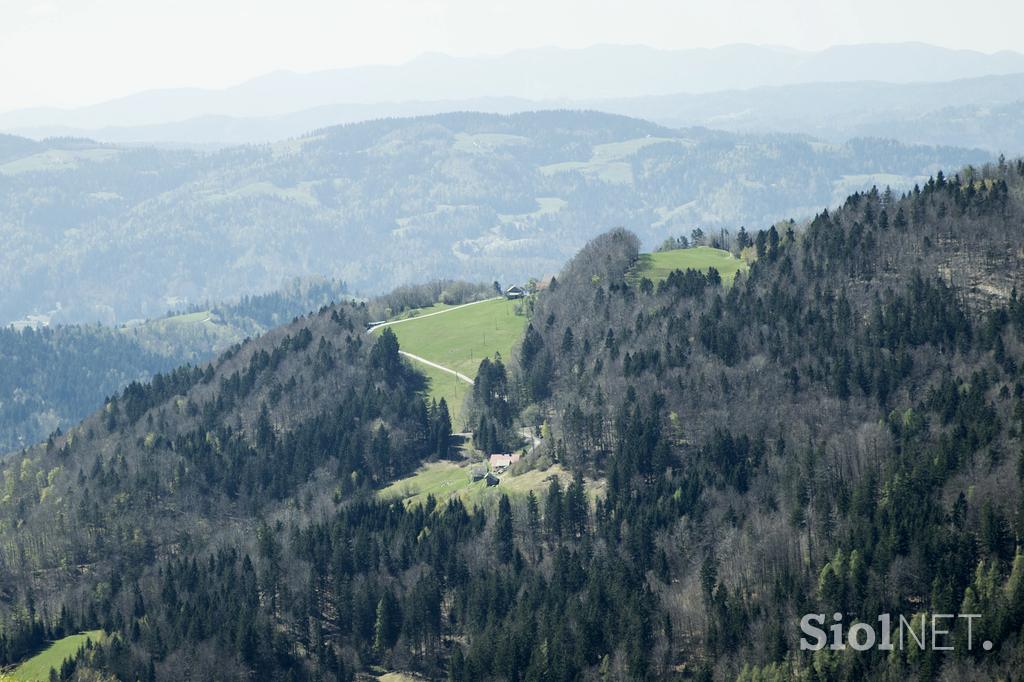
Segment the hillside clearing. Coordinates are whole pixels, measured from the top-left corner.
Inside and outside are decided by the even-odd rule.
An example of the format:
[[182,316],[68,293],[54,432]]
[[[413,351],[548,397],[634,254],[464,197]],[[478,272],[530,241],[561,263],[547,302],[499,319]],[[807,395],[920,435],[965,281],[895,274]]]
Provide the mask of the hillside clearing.
[[517,224],[526,222],[526,221],[557,213],[567,206],[568,202],[558,197],[536,197],[538,207],[535,211],[521,214],[498,214],[499,221],[504,224]]
[[64,171],[75,170],[81,166],[83,162],[101,162],[115,159],[121,152],[117,149],[100,147],[95,149],[63,150],[56,149],[44,151],[34,155],[20,158],[0,165],[0,175],[12,176],[23,173]]
[[103,630],[92,630],[60,639],[55,641],[43,651],[22,663],[10,673],[0,674],[0,682],[48,682],[51,668],[59,671],[64,661],[73,657],[89,638],[92,642],[99,642],[104,635]]
[[454,429],[459,432],[463,427],[462,420],[462,406],[468,393],[472,391],[472,387],[451,374],[417,362],[413,362],[414,366],[427,377],[429,383],[428,396],[439,401],[443,396],[449,406],[449,411]]
[[[441,461],[424,464],[410,476],[396,481],[378,492],[379,497],[400,499],[408,506],[426,503],[428,496],[433,495],[440,505],[453,498],[457,498],[469,508],[475,505],[488,506],[495,503],[502,493],[514,498],[525,498],[531,490],[538,495],[549,486],[552,477],[558,477],[564,488],[571,480],[571,475],[557,463],[543,470],[529,470],[517,475],[510,473],[501,474],[499,485],[489,487],[484,480],[473,482],[469,476],[474,467],[485,466],[484,462],[464,460],[460,462]],[[587,489],[592,492],[597,491],[592,482],[588,482]]]
[[627,139],[622,141],[595,145],[592,149],[592,155],[590,161],[568,161],[543,165],[538,168],[541,174],[548,176],[566,172],[577,172],[607,183],[621,185],[634,185],[634,175],[632,165],[628,159],[646,147],[659,144],[676,144],[686,147],[694,145],[691,141],[682,139],[646,136],[642,138]]
[[[418,316],[402,318],[387,326],[397,335],[401,349],[470,377],[474,377],[482,359],[498,353],[507,361],[526,327],[527,317],[515,313],[518,302],[503,299],[493,299],[461,307],[435,307],[421,311]],[[470,387],[451,374],[417,363],[417,368],[425,372],[430,382],[428,395],[436,400],[443,398],[447,401],[456,430],[460,429],[461,408],[467,391]],[[377,334],[381,326],[372,331]]]
[[748,266],[745,262],[733,256],[730,252],[705,246],[658,252],[648,254],[642,254],[635,265],[630,280],[635,283],[645,276],[656,283],[667,278],[672,271],[692,269],[706,272],[711,267],[717,268],[725,285],[731,285],[737,272],[746,270]]
[[245,331],[225,323],[217,314],[210,310],[198,311],[149,320],[141,323],[119,328],[122,333],[133,338],[148,350],[165,355],[172,355],[177,347],[193,345],[198,340],[218,353],[241,341],[249,334]]

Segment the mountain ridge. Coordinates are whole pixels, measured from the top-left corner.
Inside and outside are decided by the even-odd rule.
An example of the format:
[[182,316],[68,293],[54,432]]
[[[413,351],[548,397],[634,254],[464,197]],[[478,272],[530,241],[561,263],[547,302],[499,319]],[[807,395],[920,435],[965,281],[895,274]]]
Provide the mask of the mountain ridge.
[[[876,80],[837,82],[830,81],[726,90],[699,94],[675,93],[627,98],[538,100],[513,97],[327,104],[280,115],[256,117],[213,115],[142,126],[107,127],[96,129],[41,125],[11,129],[12,133],[37,140],[57,136],[86,137],[119,144],[154,144],[216,148],[241,144],[258,144],[299,137],[311,130],[378,119],[415,117],[462,110],[503,115],[555,109],[593,110],[648,120],[672,128],[700,126],[738,132],[775,132],[812,134],[836,142],[863,136],[891,137],[907,143],[980,147],[1009,155],[1024,153],[1024,134],[1018,126],[992,123],[985,119],[986,109],[1019,106],[1024,99],[1024,74],[1007,74],[928,82],[892,83]],[[952,121],[943,126],[942,111],[953,108],[974,110],[975,123],[968,129]],[[927,129],[915,130],[915,124],[923,118],[931,120]]]
[[1024,72],[1024,55],[1006,50],[991,54],[967,50],[951,50],[917,42],[839,46],[817,51],[792,51],[742,44],[713,48],[662,50],[640,46],[603,45],[577,49],[541,48],[475,58],[441,56],[421,57],[397,66],[373,65],[300,74],[273,72],[224,89],[181,88],[137,93],[72,111],[41,108],[0,114],[0,130],[43,124],[84,128],[152,124],[208,115],[279,115],[341,101],[362,104],[380,101],[458,99],[488,96],[536,99],[589,99],[709,91],[824,80],[835,81],[859,80],[888,74],[889,81],[944,80],[995,73]]

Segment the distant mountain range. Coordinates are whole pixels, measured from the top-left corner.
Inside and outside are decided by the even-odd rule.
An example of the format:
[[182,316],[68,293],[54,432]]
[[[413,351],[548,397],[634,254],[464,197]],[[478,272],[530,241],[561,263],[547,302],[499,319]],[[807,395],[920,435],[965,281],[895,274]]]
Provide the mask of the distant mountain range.
[[699,94],[683,94],[611,100],[592,103],[593,108],[624,115],[642,117],[670,127],[703,126],[737,132],[788,132],[809,134],[836,142],[858,137],[880,137],[897,139],[905,143],[978,147],[1010,155],[1024,153],[1024,119],[1018,113],[1024,105],[1024,73],[947,81],[897,84],[877,81],[814,83]]
[[[914,121],[951,107],[1000,107],[1024,99],[1024,55],[1007,51],[990,54],[907,43],[844,46],[813,52],[774,47],[736,45],[712,49],[662,50],[636,46],[600,46],[576,50],[549,48],[525,50],[494,57],[461,58],[432,54],[398,66],[370,66],[300,74],[281,71],[221,90],[183,89],[147,91],[77,110],[31,109],[0,114],[0,129],[37,139],[56,135],[81,136],[112,142],[218,145],[271,141],[293,137],[315,128],[370,119],[426,115],[458,110],[506,113],[555,108],[594,109],[646,118],[667,126],[701,125],[732,130],[809,132],[831,139],[921,131]],[[1010,152],[1024,149],[1017,134],[1006,137],[1002,122],[974,130],[971,145]],[[934,144],[963,144],[973,133],[960,127],[927,125],[925,138],[912,141]]]

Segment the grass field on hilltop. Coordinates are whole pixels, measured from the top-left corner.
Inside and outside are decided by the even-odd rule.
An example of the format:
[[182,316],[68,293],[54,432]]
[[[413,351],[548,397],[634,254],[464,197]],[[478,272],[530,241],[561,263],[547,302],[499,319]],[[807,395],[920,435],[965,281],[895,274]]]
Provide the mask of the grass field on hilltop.
[[462,373],[470,377],[474,377],[481,360],[498,352],[506,359],[510,356],[514,345],[519,341],[527,322],[527,317],[514,314],[516,302],[497,298],[441,314],[427,317],[423,316],[390,327],[398,338],[401,349]]
[[22,663],[10,673],[0,674],[0,682],[48,682],[50,669],[60,670],[61,666],[66,659],[72,658],[85,643],[87,638],[99,643],[104,634],[102,630],[94,630],[62,638],[54,642],[42,652]]
[[[482,359],[498,353],[507,361],[525,329],[527,317],[515,314],[516,302],[503,299],[494,299],[429,317],[429,313],[445,309],[437,306],[421,310],[417,316],[390,327],[396,335],[403,350],[459,372],[469,377],[474,377]],[[460,430],[461,405],[466,391],[472,387],[448,373],[417,364],[417,368],[423,370],[430,380],[429,395],[436,399],[445,398],[453,415],[453,427]]]
[[631,281],[635,282],[646,276],[656,283],[667,278],[673,270],[684,270],[691,269],[705,271],[714,266],[721,275],[724,284],[731,285],[737,272],[748,269],[746,263],[727,251],[701,246],[692,248],[673,250],[640,255],[631,275]]

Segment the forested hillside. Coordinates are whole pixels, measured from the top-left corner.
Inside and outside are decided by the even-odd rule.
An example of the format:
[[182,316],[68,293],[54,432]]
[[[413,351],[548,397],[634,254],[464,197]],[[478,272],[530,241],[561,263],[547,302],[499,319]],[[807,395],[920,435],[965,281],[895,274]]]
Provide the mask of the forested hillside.
[[9,327],[0,329],[0,397],[0,454],[36,443],[58,428],[71,426],[98,407],[106,396],[112,395],[133,380],[146,380],[156,372],[170,370],[179,364],[176,360],[149,352],[117,331],[95,326],[72,326],[53,329],[46,328],[17,331]]
[[0,454],[40,442],[57,429],[69,428],[99,407],[107,397],[119,392],[131,381],[148,381],[155,373],[167,371],[186,363],[204,362],[236,343],[288,322],[299,315],[348,297],[344,282],[320,280],[291,282],[287,287],[269,293],[244,296],[236,302],[203,307],[187,312],[114,328],[101,325],[61,325],[22,328],[0,327]]
[[[1001,164],[931,179],[904,195],[874,190],[851,195],[838,210],[819,213],[804,230],[762,230],[751,235],[752,264],[728,285],[717,272],[676,271],[657,284],[637,274],[640,239],[619,229],[591,241],[532,302],[532,317],[514,357],[481,365],[472,407],[478,445],[486,454],[507,446],[519,426],[536,427],[544,443],[517,466],[541,469],[555,462],[574,472],[570,485],[553,478],[544,493],[502,497],[493,508],[467,508],[456,500],[407,505],[375,493],[425,460],[452,455],[447,409],[422,400],[423,378],[402,362],[394,333],[364,334],[367,308],[347,304],[326,308],[229,351],[209,367],[185,368],[129,388],[74,430],[5,461],[0,509],[0,661],[17,662],[48,637],[100,629],[109,636],[64,666],[63,677],[347,680],[371,672],[402,671],[455,680],[702,679],[1010,679],[1019,666],[1024,618],[1024,555],[1021,551],[1024,463],[1024,304],[1018,294],[1024,250],[1024,163]],[[877,614],[976,613],[971,652],[961,623],[950,638],[957,651],[799,651],[800,616],[819,612],[872,622]]]
[[49,314],[54,322],[120,323],[135,318],[151,318],[184,304],[233,299],[249,292],[272,290],[296,276],[322,275],[344,280],[360,295],[381,293],[399,285],[451,277],[480,281],[517,281],[554,272],[587,240],[617,225],[631,225],[648,246],[699,225],[708,233],[766,226],[783,215],[800,218],[874,184],[908,187],[939,169],[990,160],[989,152],[940,147],[910,147],[887,141],[862,139],[835,146],[797,135],[742,135],[698,129],[672,130],[639,120],[592,112],[547,111],[506,116],[464,113],[378,121],[328,128],[290,141],[205,152],[112,146],[72,138],[37,142],[11,137],[0,137],[0,274],[7,291],[0,303],[0,321],[13,321],[30,314]]
[[[940,175],[903,197],[875,191],[852,195],[837,212],[821,212],[803,234],[760,232],[755,239],[757,262],[728,289],[715,273],[676,272],[663,282],[626,283],[639,241],[624,230],[602,236],[578,255],[538,303],[518,360],[524,400],[546,404],[558,460],[579,472],[607,477],[607,499],[593,512],[593,541],[636,571],[633,589],[651,598],[644,649],[652,652],[633,670],[657,677],[682,668],[723,679],[929,679],[1011,679],[1019,657],[1024,608],[1021,481],[1024,476],[1024,307],[1017,288],[1024,280],[1024,165],[1017,163],[949,179]],[[871,622],[880,614],[980,613],[973,636],[995,643],[992,652],[966,651],[963,620],[955,630],[959,653],[798,651],[800,615],[821,612]],[[602,556],[583,575],[592,576],[608,561]]]
[[[160,652],[121,652],[122,659],[103,665],[125,680],[147,675],[152,660],[165,660],[167,678],[180,679],[180,664],[196,665],[197,646],[217,657],[216,674],[228,676],[266,656],[267,671],[298,665],[305,656],[294,649],[290,636],[281,641],[276,610],[264,611],[257,593],[252,555],[272,562],[257,561],[262,580],[273,575],[276,604],[291,609],[293,580],[304,580],[300,562],[279,563],[284,529],[332,511],[337,504],[403,474],[446,443],[451,426],[418,396],[424,381],[401,362],[395,337],[387,331],[371,342],[362,333],[367,319],[364,306],[332,306],[228,351],[212,364],[159,374],[148,384],[133,383],[79,426],[41,446],[6,458],[0,525],[0,599],[0,664],[15,662],[38,647],[44,638],[74,631],[81,622],[102,620],[104,630],[142,636]],[[214,560],[208,567],[228,582],[192,573],[191,582],[174,587],[174,572],[207,570],[206,555]],[[232,653],[238,628],[244,653],[224,655],[208,636],[227,637]],[[127,598],[137,619],[126,622],[121,600]]]

